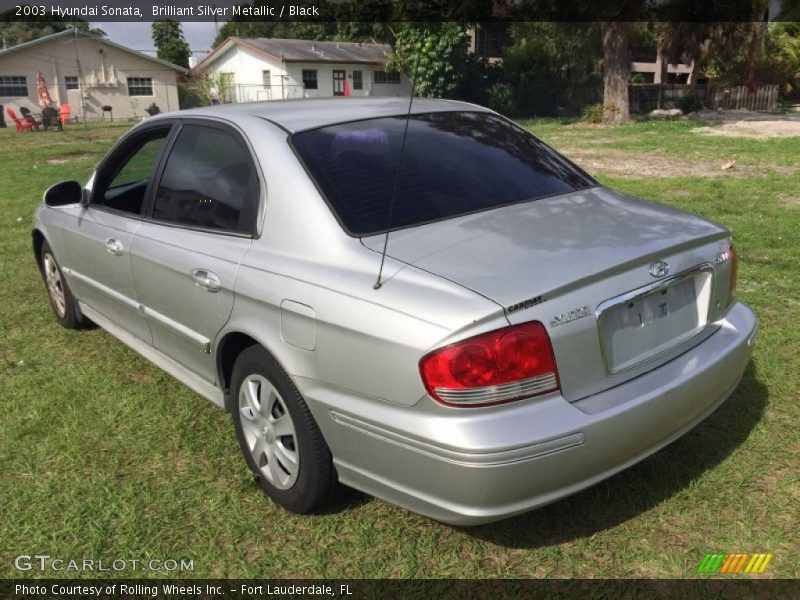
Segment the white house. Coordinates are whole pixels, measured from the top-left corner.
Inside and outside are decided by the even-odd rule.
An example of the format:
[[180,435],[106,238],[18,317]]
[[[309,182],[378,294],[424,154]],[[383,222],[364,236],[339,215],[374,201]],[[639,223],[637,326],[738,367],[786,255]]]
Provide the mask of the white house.
[[72,117],[98,119],[110,116],[102,107],[111,107],[113,118],[131,118],[148,116],[144,110],[155,103],[162,112],[178,109],[177,74],[188,72],[179,66],[151,57],[89,33],[69,29],[0,51],[0,104],[4,105],[3,112],[10,107],[19,115],[21,107],[27,107],[35,112],[39,112],[37,77],[41,71],[51,99],[55,105],[70,104]]
[[309,97],[325,97],[345,95],[345,82],[351,96],[408,96],[411,92],[411,83],[405,75],[389,73],[384,69],[392,47],[382,44],[263,38],[248,38],[230,37],[202,60],[193,70],[227,82],[223,87],[221,100],[228,102],[242,102]]

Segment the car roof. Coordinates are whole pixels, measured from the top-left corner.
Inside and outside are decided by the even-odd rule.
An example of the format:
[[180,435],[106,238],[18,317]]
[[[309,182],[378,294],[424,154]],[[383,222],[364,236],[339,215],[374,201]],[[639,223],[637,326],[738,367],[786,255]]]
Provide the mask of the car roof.
[[[238,118],[257,117],[267,119],[290,133],[313,129],[334,124],[364,119],[403,115],[408,114],[410,97],[355,98],[351,97],[291,100],[279,100],[249,103],[219,105],[180,111],[180,116],[217,117],[236,122]],[[464,102],[436,99],[414,98],[411,104],[411,114],[418,114],[434,112],[469,111],[492,112],[485,108]],[[176,112],[164,116],[176,116]]]

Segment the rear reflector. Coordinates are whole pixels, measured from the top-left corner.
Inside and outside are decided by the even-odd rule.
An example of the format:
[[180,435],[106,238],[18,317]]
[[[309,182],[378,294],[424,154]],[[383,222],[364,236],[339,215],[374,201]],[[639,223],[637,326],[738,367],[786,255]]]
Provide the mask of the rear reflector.
[[728,305],[732,304],[735,298],[735,293],[738,276],[738,256],[735,247],[732,243],[729,249],[731,267],[730,265],[730,274],[728,296]]
[[508,327],[470,338],[431,352],[420,360],[420,373],[427,391],[436,401],[451,406],[482,406],[506,402],[551,392],[559,389],[558,375],[550,339],[543,325],[538,321]]

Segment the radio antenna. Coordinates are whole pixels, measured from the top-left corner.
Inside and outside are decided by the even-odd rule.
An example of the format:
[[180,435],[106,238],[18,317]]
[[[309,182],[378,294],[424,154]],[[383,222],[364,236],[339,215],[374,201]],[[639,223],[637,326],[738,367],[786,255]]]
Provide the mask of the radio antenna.
[[[384,266],[388,245],[389,236],[394,207],[398,191],[399,181],[403,166],[403,161],[407,135],[414,96],[416,87],[417,71],[419,63],[420,52],[418,50],[413,73],[411,95],[409,101],[401,144],[398,165],[395,175],[392,195],[389,207],[384,241],[379,270],[373,289],[378,291],[382,286],[382,273]],[[422,41],[423,36],[427,33],[427,29],[420,32],[418,43]]]

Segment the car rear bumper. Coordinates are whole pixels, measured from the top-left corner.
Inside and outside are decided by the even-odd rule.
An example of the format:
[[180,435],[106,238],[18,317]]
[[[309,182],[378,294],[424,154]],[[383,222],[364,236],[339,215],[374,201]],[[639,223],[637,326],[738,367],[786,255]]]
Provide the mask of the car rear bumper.
[[675,440],[708,416],[735,390],[749,360],[757,329],[755,313],[737,301],[715,333],[679,357],[631,381],[571,404],[558,394],[497,407],[481,409],[446,409],[426,397],[412,408],[357,397],[315,381],[299,379],[298,384],[330,445],[341,482],[438,520],[459,525],[478,524],[525,512],[572,494],[627,468]]

